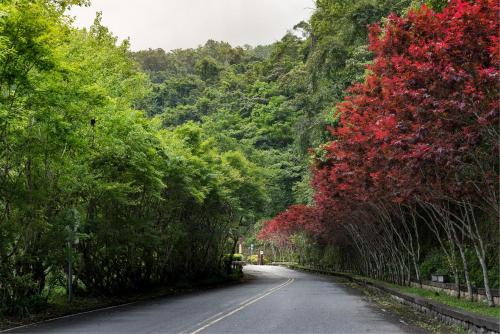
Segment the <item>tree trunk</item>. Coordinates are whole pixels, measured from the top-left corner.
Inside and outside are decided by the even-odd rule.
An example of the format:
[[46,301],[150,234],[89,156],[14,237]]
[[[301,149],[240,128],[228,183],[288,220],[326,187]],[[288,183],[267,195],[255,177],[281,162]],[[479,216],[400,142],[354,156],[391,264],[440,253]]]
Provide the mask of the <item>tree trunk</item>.
[[469,271],[468,264],[467,260],[463,243],[458,239],[457,233],[453,227],[453,235],[462,260],[465,280],[467,288],[468,298],[469,301],[473,301],[473,291],[472,286],[469,275]]
[[454,277],[456,292],[456,296],[459,300],[461,296],[460,289],[460,277],[458,269],[457,269],[455,265],[455,268],[453,268],[455,279]]
[[482,254],[476,244],[474,244],[476,252],[478,258],[482,269],[483,275],[484,288],[486,296],[488,303],[488,305],[492,307],[495,305],[494,302],[489,283],[488,272],[488,271],[484,255]]
[[475,214],[473,205],[469,201],[464,201],[463,204],[465,208],[467,225],[466,226],[473,242],[474,248],[482,269],[483,277],[484,288],[489,307],[490,306],[494,306],[494,300],[491,291],[489,283],[488,273],[488,269],[486,263],[485,255],[485,251],[482,237],[478,227]]

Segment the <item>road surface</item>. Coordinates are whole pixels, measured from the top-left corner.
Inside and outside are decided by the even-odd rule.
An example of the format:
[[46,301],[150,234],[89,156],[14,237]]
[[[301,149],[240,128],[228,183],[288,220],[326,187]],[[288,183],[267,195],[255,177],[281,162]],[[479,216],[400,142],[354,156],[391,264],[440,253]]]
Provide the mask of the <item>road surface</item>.
[[304,333],[426,333],[421,330],[407,326],[396,317],[381,311],[367,302],[357,290],[345,287],[343,284],[334,282],[331,278],[272,266],[245,266],[245,272],[253,278],[245,283],[222,288],[157,299],[64,318],[14,330],[8,333],[180,333],[184,334],[213,333],[261,334],[281,333],[285,334]]

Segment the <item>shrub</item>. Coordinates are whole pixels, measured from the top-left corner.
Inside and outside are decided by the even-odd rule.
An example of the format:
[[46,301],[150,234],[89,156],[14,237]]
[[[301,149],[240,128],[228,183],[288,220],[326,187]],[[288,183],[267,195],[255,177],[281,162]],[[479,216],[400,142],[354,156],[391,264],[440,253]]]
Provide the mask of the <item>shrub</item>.
[[11,315],[14,314],[23,316],[35,312],[40,311],[46,304],[47,300],[38,290],[36,283],[32,279],[31,275],[27,274],[22,276],[0,275],[1,280],[0,289],[1,292],[0,297],[0,314],[7,314]]
[[[244,256],[241,254],[236,253],[232,255],[232,261],[244,261]],[[231,254],[225,254],[224,257],[224,262],[229,261],[231,257]]]
[[[258,264],[258,255],[253,255],[247,258],[249,259],[247,261],[251,264]],[[268,259],[265,255],[264,258],[264,263],[265,265],[269,263],[269,257]]]
[[451,272],[450,268],[446,264],[447,262],[444,255],[438,250],[436,250],[426,256],[424,260],[420,265],[421,277],[426,280],[430,280],[432,274],[438,273],[444,273],[448,274]]

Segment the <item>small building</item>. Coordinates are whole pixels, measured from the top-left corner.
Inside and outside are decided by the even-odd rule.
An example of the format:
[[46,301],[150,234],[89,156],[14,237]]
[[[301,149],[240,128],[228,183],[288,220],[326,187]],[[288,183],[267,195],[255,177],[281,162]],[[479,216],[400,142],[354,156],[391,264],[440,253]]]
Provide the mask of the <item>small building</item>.
[[431,280],[432,282],[445,283],[449,282],[449,275],[445,274],[437,273],[431,275]]

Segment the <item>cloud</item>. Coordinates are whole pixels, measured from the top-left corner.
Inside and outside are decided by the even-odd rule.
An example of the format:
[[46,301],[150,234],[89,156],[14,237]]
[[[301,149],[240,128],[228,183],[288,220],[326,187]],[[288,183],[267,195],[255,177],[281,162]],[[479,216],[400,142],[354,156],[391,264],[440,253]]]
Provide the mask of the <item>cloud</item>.
[[87,27],[91,25],[97,11],[101,11],[103,15],[103,22],[116,35],[122,39],[130,37],[132,49],[162,48],[166,50],[181,48],[192,48],[204,43],[209,39],[228,42],[234,45],[249,45],[267,44],[278,40],[297,23],[310,17],[314,7],[314,0],[125,0],[94,0],[91,7],[71,9],[70,15],[76,16],[75,24],[80,27]]

